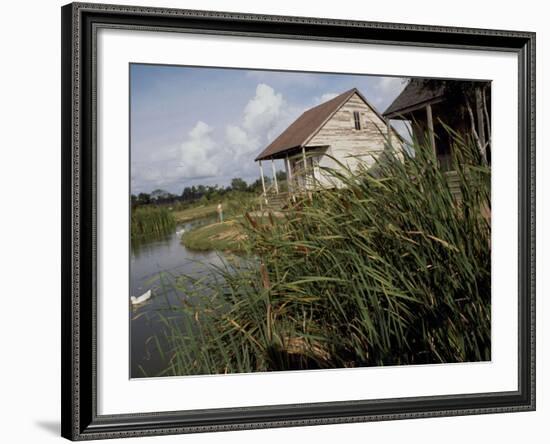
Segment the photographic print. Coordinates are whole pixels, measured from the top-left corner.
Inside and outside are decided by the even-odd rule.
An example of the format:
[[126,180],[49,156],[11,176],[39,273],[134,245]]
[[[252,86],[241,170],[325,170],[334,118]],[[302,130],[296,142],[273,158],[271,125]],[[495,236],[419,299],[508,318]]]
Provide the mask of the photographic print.
[[132,378],[474,362],[491,360],[491,82],[479,80],[454,80],[347,74],[130,64],[130,182],[131,186],[130,257],[130,372]]
[[62,316],[62,436],[72,440],[113,438],[528,411],[535,409],[535,33],[528,32],[220,12],[74,3],[62,7]]

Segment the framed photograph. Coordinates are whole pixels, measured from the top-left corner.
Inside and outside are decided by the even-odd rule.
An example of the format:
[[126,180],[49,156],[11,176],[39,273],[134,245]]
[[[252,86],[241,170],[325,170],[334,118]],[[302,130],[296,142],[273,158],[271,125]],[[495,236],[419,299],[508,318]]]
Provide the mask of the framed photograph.
[[76,440],[523,411],[535,408],[535,33],[123,6],[73,3],[62,7],[62,436]]

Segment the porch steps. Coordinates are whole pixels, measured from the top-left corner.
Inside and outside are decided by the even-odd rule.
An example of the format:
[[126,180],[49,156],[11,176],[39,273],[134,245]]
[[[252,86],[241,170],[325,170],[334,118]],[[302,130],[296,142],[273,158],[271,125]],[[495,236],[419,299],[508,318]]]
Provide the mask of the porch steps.
[[277,194],[273,193],[270,193],[265,196],[261,196],[262,203],[263,209],[278,210],[284,209],[288,205],[290,198],[290,194],[285,192],[286,193],[281,193]]

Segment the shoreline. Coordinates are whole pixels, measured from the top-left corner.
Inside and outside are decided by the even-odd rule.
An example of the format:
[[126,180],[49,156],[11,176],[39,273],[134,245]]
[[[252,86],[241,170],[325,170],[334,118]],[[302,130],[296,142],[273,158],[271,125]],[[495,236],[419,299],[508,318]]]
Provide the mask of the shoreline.
[[183,246],[192,251],[229,251],[234,252],[242,250],[241,242],[247,237],[241,232],[238,220],[233,219],[222,222],[216,222],[195,228],[183,234],[180,241]]

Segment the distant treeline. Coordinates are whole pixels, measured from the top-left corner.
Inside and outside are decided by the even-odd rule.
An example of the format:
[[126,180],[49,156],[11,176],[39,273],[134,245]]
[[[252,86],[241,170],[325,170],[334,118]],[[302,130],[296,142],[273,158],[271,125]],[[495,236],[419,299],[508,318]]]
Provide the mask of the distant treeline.
[[[174,194],[162,189],[156,189],[149,193],[131,194],[131,200],[132,206],[146,205],[151,204],[165,204],[181,202],[184,203],[191,203],[199,201],[210,201],[222,198],[228,193],[235,191],[239,192],[262,193],[262,183],[260,178],[249,184],[243,178],[233,178],[229,186],[209,185],[186,186],[180,195]],[[276,173],[278,182],[286,180],[286,174],[283,170]],[[265,177],[266,187],[271,184],[270,178]]]

